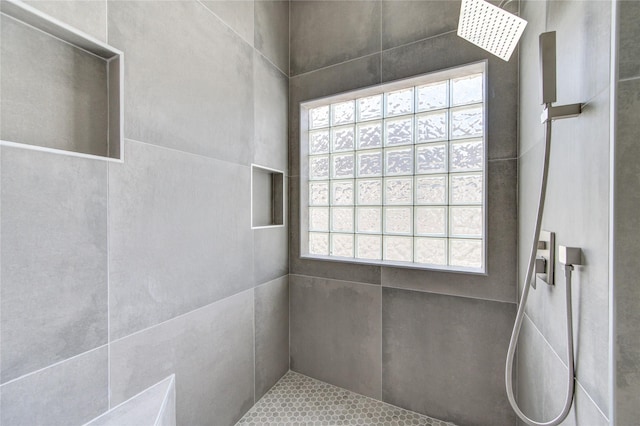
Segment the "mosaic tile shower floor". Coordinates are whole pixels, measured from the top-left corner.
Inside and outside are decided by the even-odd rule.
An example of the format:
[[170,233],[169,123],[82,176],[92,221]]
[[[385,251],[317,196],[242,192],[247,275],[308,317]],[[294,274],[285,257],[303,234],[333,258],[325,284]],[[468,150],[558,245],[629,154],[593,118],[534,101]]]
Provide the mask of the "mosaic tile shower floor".
[[289,371],[270,391],[247,412],[237,425],[274,426],[337,426],[341,425],[392,426],[419,425],[442,426],[456,426],[450,423],[435,419],[366,397],[294,372]]

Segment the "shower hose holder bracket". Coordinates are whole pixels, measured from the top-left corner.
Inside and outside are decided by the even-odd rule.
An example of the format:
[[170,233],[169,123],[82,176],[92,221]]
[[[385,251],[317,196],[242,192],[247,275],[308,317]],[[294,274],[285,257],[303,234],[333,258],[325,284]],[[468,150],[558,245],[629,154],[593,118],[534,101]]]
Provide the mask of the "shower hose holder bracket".
[[555,252],[555,232],[541,231],[537,246],[536,263],[536,271],[535,278],[531,284],[536,289],[538,280],[539,281],[548,285],[554,285]]
[[541,123],[544,123],[550,120],[554,120],[567,118],[571,118],[580,115],[582,108],[582,104],[578,103],[577,104],[573,104],[558,106],[546,105],[541,115]]

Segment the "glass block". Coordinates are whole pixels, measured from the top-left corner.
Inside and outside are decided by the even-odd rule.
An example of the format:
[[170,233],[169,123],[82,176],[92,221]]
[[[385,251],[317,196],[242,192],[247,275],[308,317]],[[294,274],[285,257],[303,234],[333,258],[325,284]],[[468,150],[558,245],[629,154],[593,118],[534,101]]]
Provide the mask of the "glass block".
[[482,106],[473,106],[475,107],[470,107],[453,110],[451,110],[451,139],[456,139],[476,137],[482,136],[483,132],[483,110]]
[[382,204],[382,179],[373,179],[371,180],[357,180],[357,205],[378,205]]
[[332,154],[332,178],[352,178],[354,175],[354,154]]
[[323,156],[313,156],[309,157],[309,179],[313,180],[324,179],[329,179],[329,156],[325,155]]
[[328,130],[323,130],[321,131],[315,131],[309,132],[309,152],[311,155],[316,154],[320,154],[329,153],[329,146],[330,138]]
[[412,207],[384,207],[384,230],[385,234],[412,234]]
[[413,259],[413,237],[395,236],[384,236],[384,260],[397,261],[402,261],[411,262]]
[[413,117],[405,118],[389,120],[385,120],[385,146],[392,146],[412,144],[413,142]]
[[310,232],[308,235],[309,250],[309,254],[316,255],[329,255],[329,233],[316,233]]
[[358,121],[362,121],[380,118],[382,117],[382,100],[383,94],[362,98],[357,100],[358,116]]
[[483,233],[483,222],[482,207],[466,207],[452,206],[450,209],[450,236],[475,237],[481,237]]
[[416,204],[438,204],[442,205],[447,203],[447,176],[417,176],[415,180],[416,196]]
[[445,239],[431,238],[414,238],[415,250],[415,262],[419,263],[437,265],[447,265],[447,242]]
[[436,206],[432,207],[415,207],[415,235],[421,235],[446,236],[446,229],[447,207],[441,206]]
[[331,232],[354,232],[354,211],[352,207],[335,207],[331,209]]
[[413,203],[413,192],[412,187],[413,179],[411,176],[406,178],[389,178],[385,179],[385,204],[404,205]]
[[445,81],[417,87],[417,110],[418,112],[436,109],[446,108],[448,105],[448,92],[447,94],[448,85],[448,81]]
[[382,124],[379,120],[375,122],[367,123],[363,124],[359,123],[357,126],[357,145],[358,149],[365,149],[378,148],[382,146]]
[[413,174],[413,146],[408,147],[389,149],[385,149],[385,175],[409,175]]
[[332,128],[332,152],[347,151],[354,149],[355,133],[353,126],[344,126],[342,127]]
[[331,256],[348,257],[354,258],[354,236],[351,234],[331,234]]
[[309,207],[309,230],[314,231],[329,232],[329,208],[325,207]]
[[433,143],[431,144],[416,146],[416,174],[429,173],[442,173],[447,171],[447,143]]
[[369,177],[382,176],[382,150],[373,150],[371,151],[362,151],[357,153],[357,160],[358,164],[357,171],[357,177]]
[[464,141],[450,142],[450,148],[451,152],[450,157],[450,171],[464,171],[483,170],[484,145],[482,140],[462,140]]
[[356,235],[356,257],[362,259],[371,259],[380,260],[382,252],[382,237],[374,235]]
[[483,98],[483,81],[482,74],[477,74],[451,80],[452,102],[452,106],[462,105],[481,102]]
[[314,108],[309,110],[309,125],[310,129],[315,129],[324,127],[328,127],[330,122],[329,119],[330,115],[329,114],[330,111],[329,106],[321,106],[323,107]]
[[354,183],[352,179],[347,181],[331,181],[331,201],[332,205],[353,205],[354,201]]
[[461,174],[451,175],[450,182],[450,204],[481,204],[483,199],[483,190],[482,173],[470,173],[468,174]]
[[442,112],[437,112],[425,114],[417,116],[417,138],[416,143],[433,142],[435,141],[446,140],[448,136],[447,133],[448,128],[447,123],[447,115],[446,110]]
[[482,240],[462,239],[449,239],[449,264],[453,266],[457,266],[474,268],[478,268],[482,267]]
[[392,92],[386,93],[386,112],[385,116],[395,116],[405,114],[413,113],[413,88],[409,88]]
[[311,182],[309,185],[309,206],[321,206],[329,204],[329,182]]
[[359,233],[381,233],[382,213],[380,207],[358,207],[356,210],[356,231]]
[[348,101],[344,102],[331,105],[332,125],[338,125],[350,123],[353,123],[355,119],[355,105],[354,101]]

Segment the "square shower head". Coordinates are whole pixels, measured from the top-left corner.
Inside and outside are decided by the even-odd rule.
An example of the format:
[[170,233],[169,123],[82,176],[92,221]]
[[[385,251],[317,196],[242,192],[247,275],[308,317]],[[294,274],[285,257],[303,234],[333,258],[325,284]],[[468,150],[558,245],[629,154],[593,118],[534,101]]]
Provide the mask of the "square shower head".
[[506,61],[510,58],[527,24],[525,20],[483,0],[463,0],[462,2],[457,35]]

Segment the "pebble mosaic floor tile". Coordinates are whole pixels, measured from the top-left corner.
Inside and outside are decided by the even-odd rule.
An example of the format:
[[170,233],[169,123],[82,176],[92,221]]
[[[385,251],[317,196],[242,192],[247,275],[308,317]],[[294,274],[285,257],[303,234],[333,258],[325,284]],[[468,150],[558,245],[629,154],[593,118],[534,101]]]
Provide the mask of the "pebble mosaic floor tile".
[[452,423],[448,423],[396,407],[296,373],[289,371],[264,397],[255,404],[236,425],[267,426],[334,426],[344,425],[389,426],[422,425],[439,426],[456,426]]

